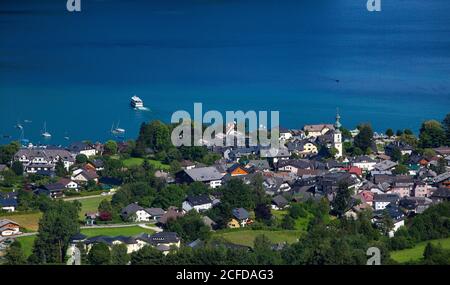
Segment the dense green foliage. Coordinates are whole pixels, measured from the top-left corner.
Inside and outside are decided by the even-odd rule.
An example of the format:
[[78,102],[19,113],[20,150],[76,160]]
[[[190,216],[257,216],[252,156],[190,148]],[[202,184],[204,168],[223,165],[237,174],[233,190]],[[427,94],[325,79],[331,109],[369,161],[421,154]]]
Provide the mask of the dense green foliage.
[[42,264],[63,263],[69,242],[69,238],[79,232],[78,213],[80,209],[80,205],[76,203],[65,202],[60,200],[50,202],[48,208],[45,212],[39,223],[39,229],[38,234],[34,243],[33,252],[29,259],[32,264]]

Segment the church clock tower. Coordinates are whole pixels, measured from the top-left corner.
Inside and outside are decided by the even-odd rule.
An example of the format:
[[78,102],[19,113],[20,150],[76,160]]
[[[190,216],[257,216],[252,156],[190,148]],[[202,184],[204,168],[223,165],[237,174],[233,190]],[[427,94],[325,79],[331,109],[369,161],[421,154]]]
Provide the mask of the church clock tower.
[[342,133],[341,133],[340,129],[342,125],[340,122],[340,117],[338,109],[336,115],[336,119],[335,126],[334,124],[335,129],[333,137],[333,146],[337,151],[336,158],[340,158],[344,155],[343,154]]

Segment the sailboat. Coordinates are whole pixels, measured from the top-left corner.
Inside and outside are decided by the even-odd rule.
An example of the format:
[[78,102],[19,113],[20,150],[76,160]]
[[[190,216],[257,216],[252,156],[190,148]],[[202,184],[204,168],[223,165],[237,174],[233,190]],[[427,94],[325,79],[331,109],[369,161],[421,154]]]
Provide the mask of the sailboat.
[[44,122],[44,128],[42,132],[43,133],[41,133],[44,138],[50,138],[52,136],[46,129],[46,122]]
[[115,128],[114,126],[114,122],[111,129],[111,133],[116,134],[114,135],[119,135],[125,133],[125,129],[121,128],[119,128],[119,125],[120,121],[119,121],[116,126]]
[[22,130],[23,128],[23,126],[20,122],[19,120],[15,126],[17,129]]

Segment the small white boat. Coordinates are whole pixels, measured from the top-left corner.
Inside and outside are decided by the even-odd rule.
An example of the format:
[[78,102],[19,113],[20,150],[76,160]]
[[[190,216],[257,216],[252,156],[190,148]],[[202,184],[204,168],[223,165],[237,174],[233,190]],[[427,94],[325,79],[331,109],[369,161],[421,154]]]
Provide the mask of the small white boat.
[[135,95],[132,97],[131,98],[131,106],[136,109],[144,108],[144,104],[142,99]]
[[46,122],[44,122],[44,128],[41,134],[44,138],[50,138],[52,136],[46,129]]
[[119,122],[116,126],[115,128],[113,123],[113,126],[112,124],[111,133],[112,133],[116,135],[122,134],[126,132],[126,130],[122,128],[119,128],[119,126],[120,120]]

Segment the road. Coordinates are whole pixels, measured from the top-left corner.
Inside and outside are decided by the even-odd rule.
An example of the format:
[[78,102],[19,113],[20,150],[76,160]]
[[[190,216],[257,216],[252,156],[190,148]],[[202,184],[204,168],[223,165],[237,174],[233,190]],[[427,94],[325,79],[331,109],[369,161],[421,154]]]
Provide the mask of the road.
[[113,191],[111,194],[107,195],[103,195],[99,194],[100,195],[83,196],[73,197],[61,198],[65,201],[69,201],[80,200],[94,198],[101,197],[105,197],[105,198],[109,196],[111,196],[115,193]]
[[109,224],[101,225],[85,226],[79,227],[82,229],[89,229],[108,228],[118,228],[127,227],[138,226],[142,228],[149,229],[150,229],[156,232],[159,232],[164,231],[160,228],[155,226],[148,226],[147,224],[139,223],[133,223],[129,224]]

